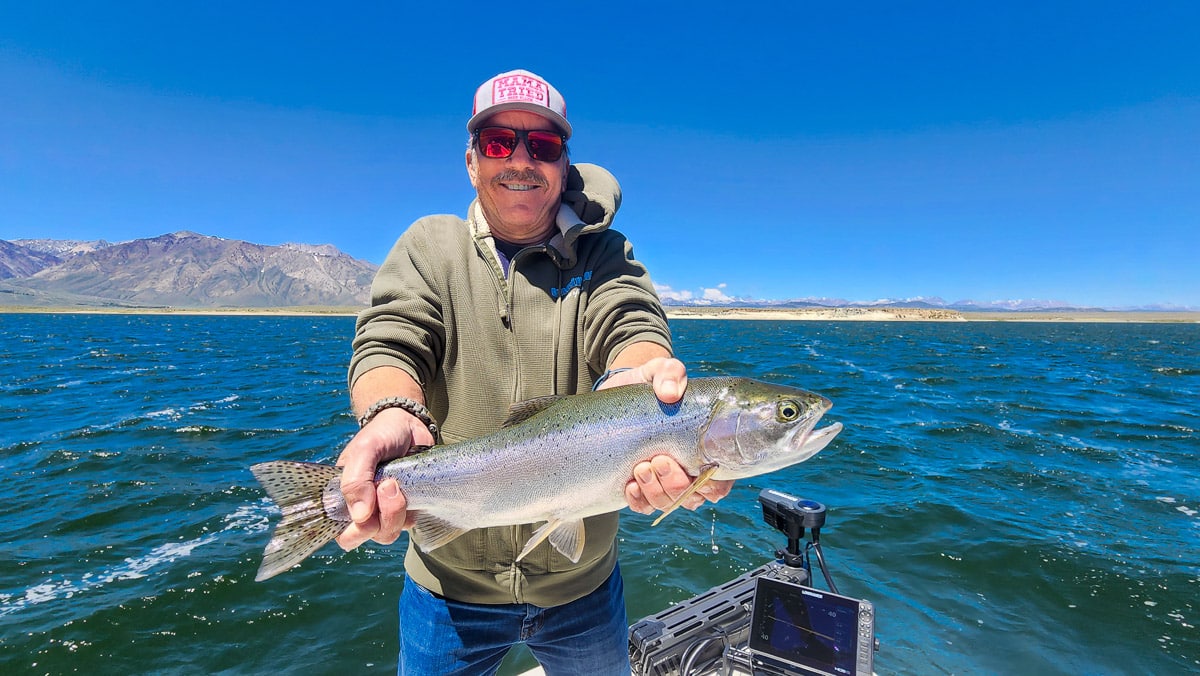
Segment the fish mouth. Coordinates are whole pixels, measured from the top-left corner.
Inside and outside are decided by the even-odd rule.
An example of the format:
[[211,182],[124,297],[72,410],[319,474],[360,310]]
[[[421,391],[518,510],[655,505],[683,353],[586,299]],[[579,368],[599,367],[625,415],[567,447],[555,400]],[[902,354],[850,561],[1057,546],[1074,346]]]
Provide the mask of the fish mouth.
[[825,427],[811,430],[808,434],[802,436],[797,447],[804,454],[796,462],[802,461],[807,459],[824,449],[843,428],[842,422],[835,422]]

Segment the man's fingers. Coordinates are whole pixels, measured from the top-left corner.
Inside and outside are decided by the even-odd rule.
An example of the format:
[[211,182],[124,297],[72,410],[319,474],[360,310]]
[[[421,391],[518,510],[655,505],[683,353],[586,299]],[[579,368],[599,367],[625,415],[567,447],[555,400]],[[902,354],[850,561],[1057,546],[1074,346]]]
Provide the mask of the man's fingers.
[[342,491],[346,501],[351,518],[355,524],[364,525],[373,518],[376,512],[376,487],[372,479],[362,480],[356,480],[348,479],[344,471],[342,479]]
[[341,487],[351,518],[356,524],[363,525],[376,514],[376,488],[374,480],[380,453],[364,437],[364,432],[360,431],[339,456],[337,464],[342,467]]
[[336,539],[337,544],[345,551],[350,551],[371,539],[378,532],[379,522],[377,518],[372,518],[363,524],[351,523]]
[[[695,480],[670,456],[660,455],[635,466],[632,480],[626,485],[626,498],[632,510],[644,514],[669,508],[679,496],[683,495]],[[715,502],[727,496],[735,482],[710,480],[685,499],[682,506],[690,510],[699,509],[706,501]]]
[[653,457],[651,463],[654,473],[662,490],[666,504],[654,504],[659,509],[663,509],[669,506],[690,486],[693,480],[673,458],[663,455]]
[[706,500],[715,503],[728,495],[732,489],[734,482],[733,480],[711,480],[703,487],[698,492],[703,495]]
[[[349,551],[370,540],[386,545],[395,542],[406,527],[410,526],[406,499],[396,480],[390,478],[380,483],[378,487],[373,484],[368,485],[373,505],[378,505],[378,510],[369,512],[364,520],[351,522],[336,541],[343,550]],[[351,489],[357,491],[357,486]]]
[[653,384],[656,395],[659,399],[665,403],[672,404],[678,402],[682,396],[685,385],[675,378],[664,377],[660,379],[656,379]]
[[654,509],[644,497],[638,482],[636,479],[631,479],[626,486],[625,494],[628,503],[632,511],[646,515],[653,513]]
[[[692,480],[677,462],[667,456],[654,456],[651,461],[639,463],[634,470],[634,477],[641,500],[653,510],[663,510],[671,506],[674,502],[690,485]],[[684,505],[692,508],[690,504],[693,500],[690,496]],[[635,508],[641,506],[630,503]]]
[[686,367],[680,360],[673,358],[656,358],[639,367],[642,380],[650,383],[657,397],[665,403],[670,404],[678,402],[683,396],[687,383]]
[[391,544],[398,538],[406,525],[407,513],[406,509],[407,505],[406,498],[395,479],[387,479],[380,483],[377,489],[377,497],[379,509],[380,521],[379,531],[374,535],[373,539],[382,544]]

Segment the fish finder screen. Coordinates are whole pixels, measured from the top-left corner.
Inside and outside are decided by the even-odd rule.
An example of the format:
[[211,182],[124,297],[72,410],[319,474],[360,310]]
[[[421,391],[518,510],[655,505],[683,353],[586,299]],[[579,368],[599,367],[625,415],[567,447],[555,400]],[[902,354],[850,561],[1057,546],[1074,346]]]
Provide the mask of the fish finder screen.
[[859,604],[856,600],[768,578],[758,578],[754,598],[749,649],[761,655],[766,655],[825,674],[855,675],[858,643]]

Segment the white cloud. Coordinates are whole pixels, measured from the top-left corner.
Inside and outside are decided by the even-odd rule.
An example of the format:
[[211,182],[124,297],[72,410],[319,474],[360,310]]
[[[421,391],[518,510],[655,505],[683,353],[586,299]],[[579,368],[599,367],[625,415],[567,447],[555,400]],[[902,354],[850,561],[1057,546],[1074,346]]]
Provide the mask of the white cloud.
[[695,291],[687,290],[676,290],[669,286],[655,284],[655,290],[663,301],[700,304],[709,304],[728,303],[737,300],[724,292],[728,284],[720,283],[714,287],[702,288]]
[[707,288],[702,290],[702,297],[706,300],[712,302],[729,302],[735,299],[725,294],[724,289],[728,286],[724,283],[720,283],[716,288]]
[[691,300],[694,297],[691,291],[675,291],[670,286],[655,284],[654,287],[661,300],[670,301],[682,302]]

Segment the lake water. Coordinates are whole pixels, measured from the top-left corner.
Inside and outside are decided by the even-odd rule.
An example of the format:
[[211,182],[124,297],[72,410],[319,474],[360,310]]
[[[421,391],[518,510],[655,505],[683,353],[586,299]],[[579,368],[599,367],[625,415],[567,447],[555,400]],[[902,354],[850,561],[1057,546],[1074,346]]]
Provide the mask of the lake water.
[[[872,600],[876,606],[879,674],[1162,674],[1200,671],[1200,324],[742,322],[688,319],[673,323],[679,353],[692,376],[732,374],[799,386],[825,394],[836,404],[825,420],[844,422],[845,430],[824,452],[806,463],[739,484],[719,506],[674,515],[652,530],[649,518],[625,512],[620,545],[631,622],[769,561],[783,536],[763,524],[756,496],[765,486],[821,501],[830,509],[821,540],[840,592]],[[300,567],[262,584],[252,581],[275,514],[246,467],[273,458],[331,462],[355,430],[345,388],[352,318],[0,314],[0,673],[394,673],[402,547],[365,546],[347,555],[330,545]],[[528,655],[515,655],[505,672],[531,666]]]

